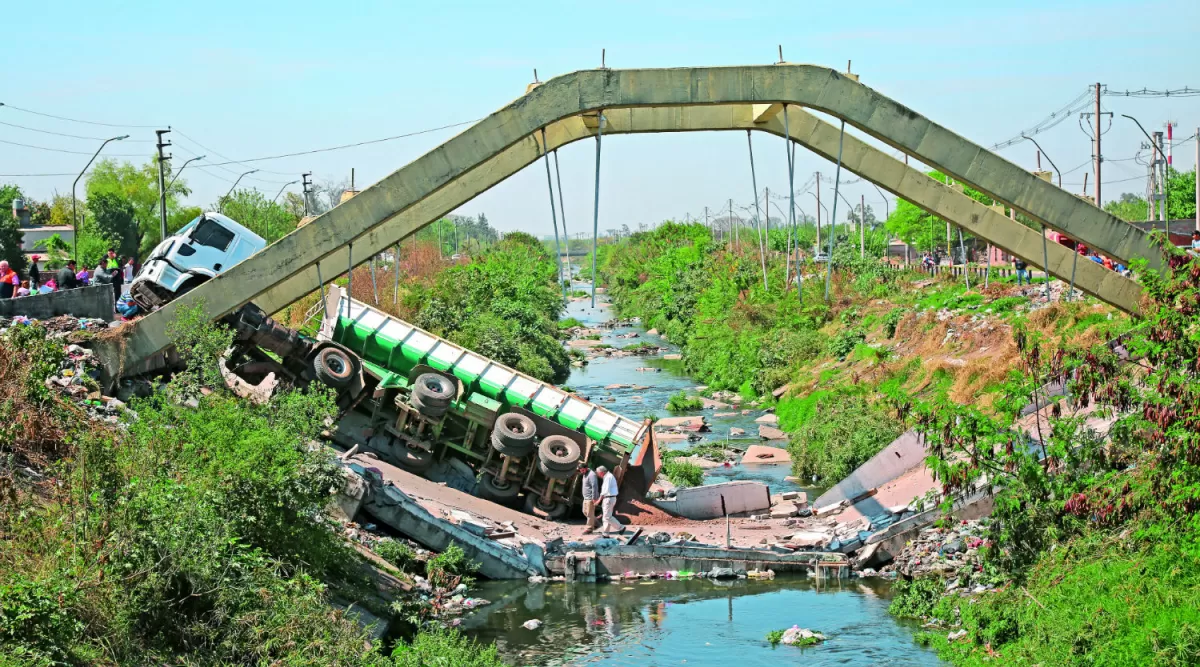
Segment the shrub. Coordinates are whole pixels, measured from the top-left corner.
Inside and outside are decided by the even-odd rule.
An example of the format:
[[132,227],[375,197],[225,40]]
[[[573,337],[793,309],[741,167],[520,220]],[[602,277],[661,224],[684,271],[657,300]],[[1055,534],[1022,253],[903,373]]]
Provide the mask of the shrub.
[[698,397],[688,396],[683,390],[671,396],[667,404],[666,409],[671,412],[682,412],[700,410],[703,406],[703,401]]
[[375,553],[401,571],[410,572],[417,559],[415,550],[406,542],[390,538],[385,538],[377,543],[373,549]]
[[479,644],[451,629],[437,629],[421,633],[409,644],[401,643],[394,649],[391,657],[396,667],[507,667],[506,663],[500,658],[494,645],[487,646]]
[[773,646],[777,646],[781,641],[786,631],[784,630],[773,630],[768,632],[766,638],[769,643]]
[[456,544],[452,544],[441,553],[426,562],[426,575],[431,585],[436,589],[447,589],[455,587],[460,583],[471,585],[474,581],[472,574],[478,570],[479,564],[469,560],[463,550]]
[[663,462],[661,471],[675,486],[683,488],[703,485],[704,471],[694,463],[676,460],[677,457]]
[[898,618],[903,618],[923,620],[933,615],[934,609],[944,592],[945,586],[941,578],[933,576],[925,576],[907,580],[898,580],[894,589],[894,596],[889,606],[889,614]]
[[839,360],[843,359],[854,350],[857,345],[865,340],[865,333],[859,329],[854,328],[843,330],[834,335],[829,341],[828,346],[828,353]]
[[821,479],[836,481],[842,479],[892,441],[902,432],[903,427],[880,407],[870,402],[863,396],[844,393],[834,393],[820,398],[812,408],[812,415],[819,418],[808,418],[791,437],[788,448],[792,458],[794,474],[804,477],[816,476]]
[[905,309],[897,308],[888,312],[884,319],[884,333],[887,338],[894,338],[898,325],[905,315]]

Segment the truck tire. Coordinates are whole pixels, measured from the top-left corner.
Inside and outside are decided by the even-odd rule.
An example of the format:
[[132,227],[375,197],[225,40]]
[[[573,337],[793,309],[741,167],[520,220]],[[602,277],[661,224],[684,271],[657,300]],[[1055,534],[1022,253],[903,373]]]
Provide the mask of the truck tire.
[[457,389],[449,379],[436,373],[426,373],[417,377],[412,387],[412,393],[413,399],[419,399],[421,403],[428,407],[443,406],[448,406],[452,399],[456,397]]
[[433,453],[417,448],[407,446],[399,442],[395,442],[391,452],[397,466],[407,471],[420,475],[429,469],[433,463]]
[[495,422],[492,434],[492,445],[500,453],[516,457],[526,456],[535,447],[536,426],[530,417],[512,412],[500,415]]
[[559,520],[565,518],[569,511],[570,507],[565,503],[557,501],[551,501],[550,505],[543,505],[539,496],[530,494],[525,497],[524,508],[525,512],[540,518],[548,520]]
[[539,459],[547,468],[555,470],[574,472],[577,468],[582,456],[581,447],[573,440],[565,436],[555,435],[543,439],[539,448]]
[[575,469],[565,470],[551,468],[546,465],[545,461],[539,460],[538,465],[539,472],[548,478],[558,480],[566,480],[578,473]]
[[448,409],[448,405],[444,404],[426,404],[420,396],[413,394],[410,398],[410,404],[423,416],[429,419],[438,419],[442,417]]
[[355,365],[349,354],[339,348],[330,346],[320,349],[313,358],[312,367],[316,378],[325,385],[335,389],[345,389],[353,379]]
[[502,504],[508,504],[518,498],[520,491],[519,483],[509,480],[500,481],[486,472],[478,481],[476,492],[477,496]]

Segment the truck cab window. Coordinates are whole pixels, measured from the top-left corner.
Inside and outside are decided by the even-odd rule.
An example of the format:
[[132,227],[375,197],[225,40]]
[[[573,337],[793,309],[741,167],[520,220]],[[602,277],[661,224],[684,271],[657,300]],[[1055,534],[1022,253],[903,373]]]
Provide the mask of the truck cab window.
[[234,238],[234,233],[226,229],[214,221],[206,218],[201,221],[190,239],[195,243],[223,251],[227,249]]

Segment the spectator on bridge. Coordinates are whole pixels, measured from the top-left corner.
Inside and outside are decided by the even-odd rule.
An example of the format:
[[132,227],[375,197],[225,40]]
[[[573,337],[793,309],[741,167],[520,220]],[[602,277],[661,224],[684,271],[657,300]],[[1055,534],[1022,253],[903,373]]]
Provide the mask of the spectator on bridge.
[[9,299],[13,298],[21,282],[18,274],[10,268],[9,262],[5,260],[0,260],[0,299]]
[[76,274],[76,262],[73,260],[68,260],[66,266],[58,271],[56,280],[57,286],[61,289],[74,289],[81,286]]
[[1014,267],[1017,279],[1017,285],[1021,286],[1024,278],[1024,284],[1031,284],[1031,279],[1028,273],[1027,265],[1021,258],[1014,258]]
[[584,462],[579,467],[578,471],[581,476],[581,488],[583,500],[583,511],[586,521],[584,534],[590,534],[594,532],[597,521],[595,504],[600,495],[600,482],[595,471],[590,470]]
[[42,281],[38,264],[40,257],[39,255],[31,255],[31,264],[28,273],[29,283],[28,288],[35,291],[41,285]]
[[600,498],[602,502],[602,519],[601,532],[607,534],[614,531],[620,533],[624,531],[624,527],[613,515],[619,492],[618,485],[615,475],[608,471],[606,467],[600,466],[595,470],[601,481],[601,487]]

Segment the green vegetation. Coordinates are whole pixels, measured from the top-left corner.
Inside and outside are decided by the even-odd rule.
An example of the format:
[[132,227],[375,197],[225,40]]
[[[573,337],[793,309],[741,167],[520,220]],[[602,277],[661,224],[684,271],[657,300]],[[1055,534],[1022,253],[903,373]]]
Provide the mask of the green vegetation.
[[701,398],[689,395],[682,390],[670,397],[666,407],[668,411],[675,413],[700,410],[703,406],[703,402]]
[[568,376],[570,359],[559,341],[557,319],[564,308],[553,260],[535,239],[524,233],[510,233],[489,249],[466,263],[449,266],[437,274],[432,285],[413,283],[404,298],[406,305],[416,312],[415,324],[450,340],[542,380],[562,383]]
[[406,542],[387,537],[374,545],[373,550],[376,554],[403,572],[411,572],[417,561],[416,551]]
[[769,643],[773,646],[777,646],[781,642],[782,638],[786,631],[784,630],[773,630],[768,632],[766,638]]
[[804,414],[803,421],[793,433],[788,444],[788,450],[792,458],[793,474],[806,478],[812,477],[831,482],[840,480],[901,434],[903,427],[880,404],[870,402],[862,396],[839,391],[820,396],[813,402],[789,412],[788,421],[798,421]]
[[[189,370],[170,381],[168,391],[133,401],[119,427],[89,420],[76,405],[45,386],[63,358],[62,346],[31,325],[13,328],[0,346],[0,535],[0,665],[112,664],[332,664],[361,665],[426,664],[431,651],[452,665],[499,665],[495,653],[448,633],[421,634],[388,657],[355,621],[331,606],[331,595],[362,601],[372,588],[362,573],[362,561],[323,517],[332,492],[341,487],[342,472],[328,449],[310,446],[337,408],[325,391],[283,393],[262,407],[236,398],[214,380],[216,359],[230,335],[206,322],[199,307],[181,312],[171,331]],[[454,578],[467,570],[462,558],[449,555],[437,567]]]
[[[996,592],[972,598],[943,595],[940,580],[905,585],[891,608],[896,615],[934,617],[945,624],[960,623],[967,636],[952,642],[938,632],[924,636],[944,658],[958,665],[1010,664],[1099,665],[1151,664],[1188,665],[1200,662],[1200,608],[1191,602],[1200,590],[1200,525],[1196,512],[1200,486],[1200,391],[1192,376],[1200,357],[1193,305],[1200,296],[1200,275],[1195,262],[1167,247],[1169,276],[1142,273],[1149,298],[1141,325],[1125,343],[1138,365],[1131,367],[1103,345],[1084,346],[1051,356],[1041,335],[1020,331],[1021,368],[1011,376],[994,416],[943,400],[916,401],[904,406],[930,445],[932,470],[951,493],[964,494],[985,474],[996,493],[982,564],[988,575],[1008,583]],[[1059,372],[1073,378],[1070,391],[1080,405],[1096,404],[1100,414],[1116,418],[1107,440],[1094,436],[1067,406],[1036,434],[1041,438],[1028,447],[1008,426],[1021,406],[1035,399],[1040,384]]]
[[478,564],[471,561],[467,558],[465,552],[456,544],[451,544],[446,550],[426,562],[426,575],[431,585],[436,589],[452,589],[461,583],[471,585],[475,581],[471,575],[479,568]]
[[704,471],[698,465],[686,461],[678,460],[678,456],[663,461],[661,472],[674,485],[681,488],[699,486],[703,484]]

